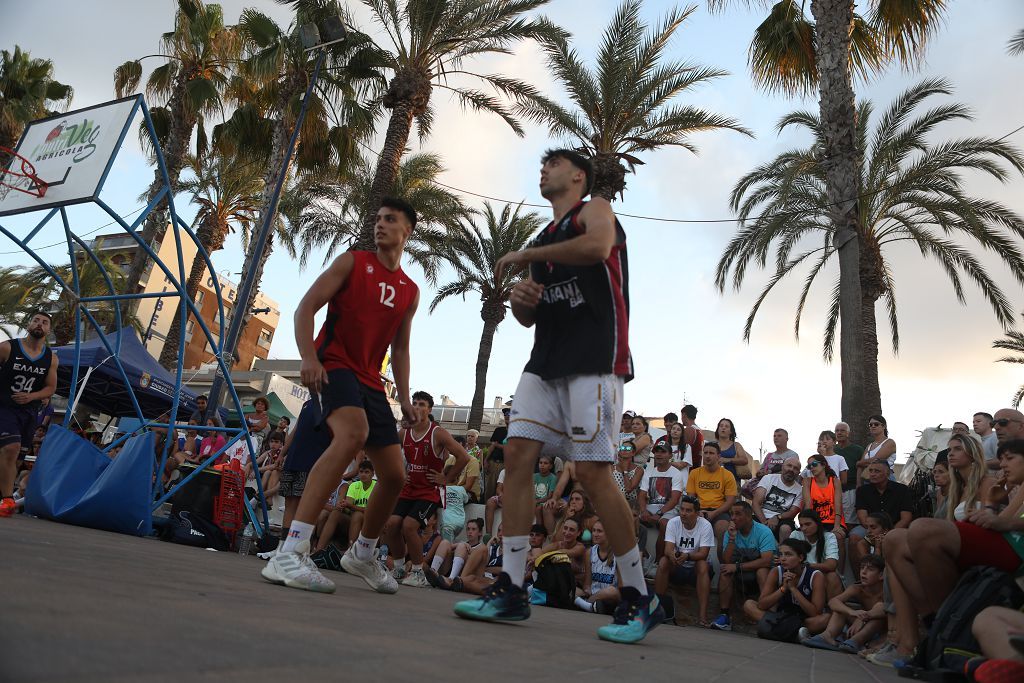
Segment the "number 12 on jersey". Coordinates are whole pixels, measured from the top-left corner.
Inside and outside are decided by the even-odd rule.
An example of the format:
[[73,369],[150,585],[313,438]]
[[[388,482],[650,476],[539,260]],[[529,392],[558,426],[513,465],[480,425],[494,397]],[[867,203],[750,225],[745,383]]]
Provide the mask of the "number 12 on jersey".
[[380,303],[390,308],[394,308],[394,300],[396,292],[395,288],[383,282],[379,283],[380,291]]

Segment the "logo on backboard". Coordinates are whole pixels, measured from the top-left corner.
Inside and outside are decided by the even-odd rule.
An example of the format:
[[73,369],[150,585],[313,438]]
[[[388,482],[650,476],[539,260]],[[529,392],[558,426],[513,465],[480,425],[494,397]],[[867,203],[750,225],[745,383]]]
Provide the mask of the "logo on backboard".
[[43,142],[37,145],[25,155],[33,163],[57,157],[70,157],[72,162],[77,163],[89,158],[96,150],[96,141],[100,136],[101,128],[95,121],[91,121],[86,117],[72,121],[63,120],[49,132]]

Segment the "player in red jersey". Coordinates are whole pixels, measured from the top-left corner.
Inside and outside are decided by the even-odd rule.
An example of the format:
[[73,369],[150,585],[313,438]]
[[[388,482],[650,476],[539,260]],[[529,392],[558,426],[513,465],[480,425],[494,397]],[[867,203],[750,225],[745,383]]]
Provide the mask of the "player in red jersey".
[[[434,404],[431,394],[419,390],[412,396],[416,422],[403,429],[400,436],[407,464],[407,479],[388,525],[391,532],[390,548],[395,559],[395,575],[404,586],[425,587],[430,586],[423,571],[423,540],[419,531],[426,526],[426,520],[441,506],[443,485],[453,486],[469,460],[469,455],[447,431],[428,418]],[[446,475],[444,469],[448,452],[455,456],[455,463]],[[408,574],[405,573],[406,553],[412,566]]]
[[[401,270],[401,256],[416,222],[416,211],[402,199],[383,198],[374,233],[376,252],[348,252],[338,257],[301,299],[294,316],[296,341],[301,358],[301,380],[319,399],[318,429],[330,429],[331,442],[309,473],[298,509],[279,553],[262,569],[262,577],[274,583],[319,592],[334,592],[335,584],[321,574],[309,557],[310,540],[317,516],[356,454],[364,448],[376,471],[377,484],[364,516],[363,531],[341,560],[346,572],[362,577],[376,592],[395,593],[398,583],[374,557],[378,539],[405,482],[405,469],[395,420],[379,375],[388,346],[404,423],[415,421],[409,394],[409,344],[412,320],[419,302],[418,286]],[[313,315],[326,304],[329,312],[320,333],[313,339]]]

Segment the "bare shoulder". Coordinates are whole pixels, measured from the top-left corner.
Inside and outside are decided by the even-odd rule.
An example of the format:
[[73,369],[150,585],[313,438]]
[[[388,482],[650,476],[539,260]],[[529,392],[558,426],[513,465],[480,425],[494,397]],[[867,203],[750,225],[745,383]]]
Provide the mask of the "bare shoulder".
[[615,216],[611,203],[606,199],[602,197],[595,197],[587,201],[580,213],[580,218],[584,223],[588,220],[606,220],[610,219],[614,220]]

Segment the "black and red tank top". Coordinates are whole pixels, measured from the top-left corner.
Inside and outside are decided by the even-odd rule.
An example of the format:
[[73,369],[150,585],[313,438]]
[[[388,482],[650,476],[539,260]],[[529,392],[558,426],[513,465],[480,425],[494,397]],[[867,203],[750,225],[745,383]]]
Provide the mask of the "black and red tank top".
[[400,498],[426,500],[440,504],[442,500],[440,488],[427,478],[428,471],[443,471],[446,458],[445,450],[435,448],[434,435],[438,427],[436,423],[431,422],[425,433],[416,438],[411,427],[406,429],[403,441],[403,450],[407,464],[407,477]]
[[12,396],[16,393],[29,393],[38,391],[45,386],[52,363],[54,352],[46,345],[36,358],[28,354],[23,347],[19,338],[10,339],[10,351],[7,361],[0,365],[0,405],[12,408],[38,411],[42,403],[38,400],[23,404],[14,403]]
[[[536,310],[534,347],[525,370],[547,380],[576,375],[615,374],[631,381],[634,374],[628,339],[629,315],[628,272],[626,237],[623,229],[616,219],[616,242],[608,258],[601,263],[585,266],[573,266],[551,262],[531,263],[531,278],[544,286],[544,292]],[[559,221],[550,224],[532,240],[531,246],[544,246],[576,238],[586,230],[577,219],[586,202],[581,201]]]
[[400,268],[390,272],[378,259],[375,252],[353,250],[354,262],[353,269],[343,286],[328,303],[327,317],[315,341],[319,360],[327,370],[346,368],[352,370],[361,383],[378,390],[384,390],[380,375],[385,355],[409,308],[416,299],[418,287]]

